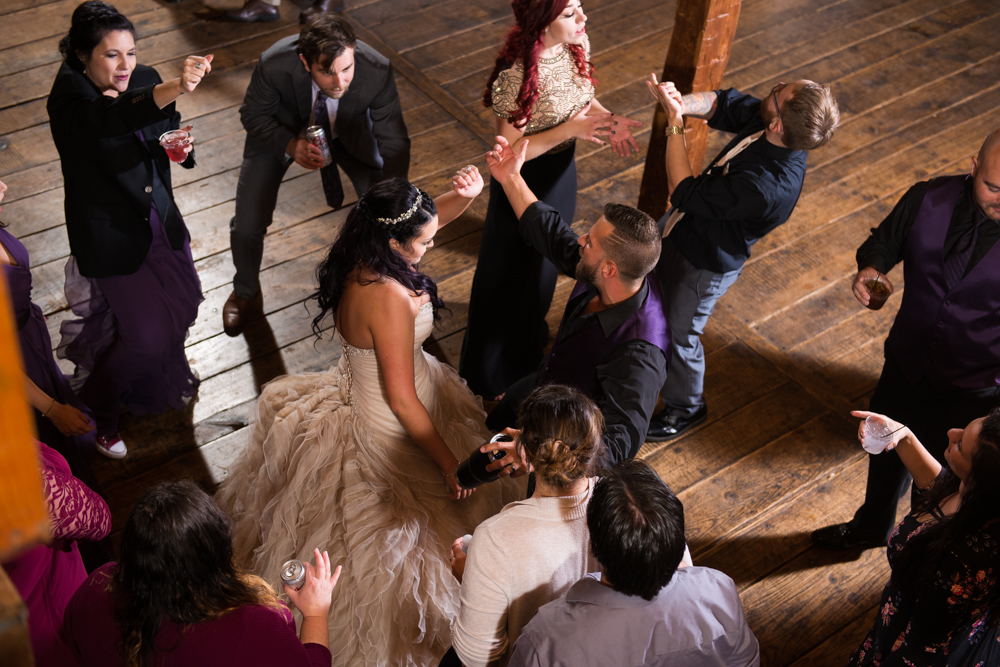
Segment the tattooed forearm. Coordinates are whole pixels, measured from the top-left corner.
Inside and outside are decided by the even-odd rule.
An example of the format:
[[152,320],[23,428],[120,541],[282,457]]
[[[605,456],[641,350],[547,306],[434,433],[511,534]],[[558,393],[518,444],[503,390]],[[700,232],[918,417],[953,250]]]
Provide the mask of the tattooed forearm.
[[714,113],[717,99],[717,94],[713,91],[688,94],[683,96],[683,115],[704,118],[709,118]]

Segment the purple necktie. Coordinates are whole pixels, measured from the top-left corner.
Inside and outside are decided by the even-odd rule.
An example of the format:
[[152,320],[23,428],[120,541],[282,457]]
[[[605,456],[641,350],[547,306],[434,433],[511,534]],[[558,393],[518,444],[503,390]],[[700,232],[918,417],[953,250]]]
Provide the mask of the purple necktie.
[[[344,193],[336,161],[334,160],[331,164],[320,169],[323,187],[328,205],[334,209],[338,209],[342,206],[344,199]],[[326,103],[328,97],[320,90],[317,95],[314,110],[314,121],[316,125],[320,125],[324,130],[328,147],[332,150],[332,142],[328,111]]]
[[944,259],[943,268],[943,273],[946,283],[947,290],[951,291],[960,281],[963,277],[977,239],[979,224],[984,217],[978,210],[974,212],[973,223],[970,229],[965,231],[956,241],[954,246]]

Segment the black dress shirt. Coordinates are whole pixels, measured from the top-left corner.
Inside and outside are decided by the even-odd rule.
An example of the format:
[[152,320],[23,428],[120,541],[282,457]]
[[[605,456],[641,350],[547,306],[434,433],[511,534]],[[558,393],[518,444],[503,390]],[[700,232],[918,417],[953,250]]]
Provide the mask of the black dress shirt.
[[717,92],[716,111],[708,122],[711,128],[735,133],[734,138],[700,176],[683,179],[672,193],[671,204],[685,214],[669,236],[679,251],[695,268],[722,273],[738,270],[749,257],[751,246],[768,233],[788,220],[799,198],[806,169],[807,152],[789,149],[770,143],[763,135],[722,167],[714,164],[744,138],[765,129],[765,124],[760,115],[760,100],[731,89]]
[[[858,249],[856,256],[859,270],[872,266],[882,273],[887,273],[904,258],[905,243],[931,181],[922,181],[912,186],[903,196],[889,214]],[[961,236],[968,231],[977,217],[981,220],[975,245],[963,275],[967,275],[992,248],[1000,236],[1000,223],[985,218],[973,198],[972,177],[966,180],[962,195],[954,210],[945,238],[943,251],[946,256]]]
[[[666,379],[667,361],[663,351],[645,340],[632,340],[618,346],[603,357],[597,365],[597,377],[605,396],[599,405],[605,420],[603,439],[607,452],[607,463],[611,464],[635,456],[643,443],[659,392]],[[563,273],[573,278],[580,258],[578,236],[552,207],[539,201],[529,207],[521,217],[519,227],[522,236]],[[591,326],[601,326],[606,335],[612,332],[641,307],[650,291],[646,281],[635,295],[607,309],[584,315],[583,310],[598,293],[596,286],[588,285],[587,290],[567,303],[565,320],[559,335],[561,339]],[[507,391],[515,390],[524,396],[511,396],[517,406],[536,384],[526,378]]]

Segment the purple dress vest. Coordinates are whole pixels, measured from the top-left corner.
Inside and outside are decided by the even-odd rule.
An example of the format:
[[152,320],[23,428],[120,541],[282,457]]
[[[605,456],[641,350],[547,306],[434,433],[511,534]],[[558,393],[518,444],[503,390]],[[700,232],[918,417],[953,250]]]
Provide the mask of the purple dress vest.
[[[597,367],[607,354],[623,343],[635,340],[645,341],[661,349],[668,362],[670,355],[670,331],[664,311],[658,280],[651,274],[645,279],[649,289],[644,303],[608,336],[604,335],[603,328],[598,324],[594,324],[564,339],[563,334],[569,312],[569,308],[564,314],[556,340],[538,375],[537,386],[556,384],[568,385],[581,391],[599,403],[605,396],[597,376]],[[569,298],[570,302],[586,291],[588,285],[579,280]]]
[[954,209],[963,191],[965,175],[937,178],[931,183],[908,235],[904,249],[904,272],[905,288],[899,310],[886,342],[886,347],[912,384],[926,376],[935,387],[969,390],[986,389],[1000,384],[1000,243],[995,244],[987,254],[952,290],[948,292],[943,272],[945,239]]

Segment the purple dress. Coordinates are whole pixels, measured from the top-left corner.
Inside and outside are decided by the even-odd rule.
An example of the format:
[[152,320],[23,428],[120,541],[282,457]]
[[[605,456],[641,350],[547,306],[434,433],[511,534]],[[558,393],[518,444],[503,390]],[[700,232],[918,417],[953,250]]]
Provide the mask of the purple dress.
[[[94,415],[72,390],[67,380],[56,363],[50,336],[41,309],[31,301],[32,281],[29,256],[24,246],[5,229],[0,228],[0,241],[17,265],[6,265],[4,269],[17,325],[24,370],[27,376],[43,391],[58,402],[69,405],[85,413],[94,421]],[[48,444],[59,452],[68,460],[75,475],[92,485],[93,481],[82,454],[87,449],[93,450],[95,431],[81,436],[65,436],[37,410],[33,410],[39,440]]]
[[72,382],[80,388],[80,396],[93,409],[99,434],[107,435],[117,430],[120,408],[123,403],[132,415],[159,414],[168,406],[183,410],[186,400],[195,394],[198,380],[191,370],[185,354],[184,343],[189,328],[194,322],[203,296],[187,237],[178,251],[171,248],[166,232],[154,205],[149,215],[153,238],[145,261],[134,274],[89,279],[78,272],[75,258],[71,258],[66,267],[66,295],[72,311],[82,319],[65,321],[61,326],[60,356],[74,362],[78,366]]
[[38,545],[3,565],[29,610],[28,627],[36,664],[40,667],[59,667],[76,665],[76,659],[60,635],[64,612],[75,592],[88,577],[75,540],[101,540],[111,532],[111,516],[108,507],[99,496],[71,474],[65,459],[46,445],[38,443],[41,471],[45,496],[52,522],[53,543],[49,545]]
[[[291,614],[286,607],[278,610],[259,605],[247,605],[229,612],[219,618],[185,626],[163,618],[156,640],[156,651],[153,663],[156,667],[274,667],[331,667],[330,650],[319,644],[302,644],[297,637]],[[120,630],[114,619],[114,594],[108,591],[108,582],[114,573],[115,563],[109,563],[92,573],[73,597],[64,615],[64,635],[82,667],[119,667],[125,664],[121,652]]]

